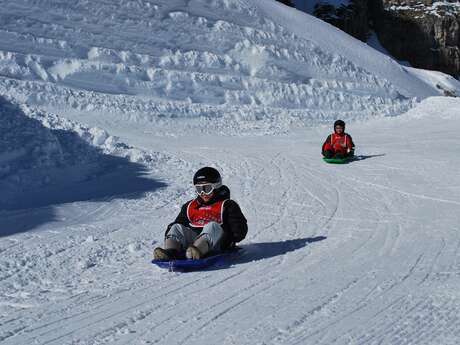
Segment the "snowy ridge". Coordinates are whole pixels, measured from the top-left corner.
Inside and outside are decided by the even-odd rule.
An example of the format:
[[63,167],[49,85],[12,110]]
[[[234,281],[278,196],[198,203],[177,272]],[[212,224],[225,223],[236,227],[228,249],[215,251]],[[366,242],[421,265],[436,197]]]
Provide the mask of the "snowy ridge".
[[[309,125],[313,122],[325,122],[337,117],[351,118],[348,113],[359,112],[361,117],[387,116],[402,113],[412,106],[411,95],[402,96],[400,91],[386,79],[366,71],[343,56],[323,50],[319,44],[294,34],[272,21],[262,17],[258,8],[239,1],[194,1],[192,5],[182,1],[134,2],[89,3],[79,0],[68,9],[64,2],[53,2],[51,6],[38,5],[24,0],[7,7],[2,16],[8,19],[1,29],[0,42],[0,88],[20,100],[40,105],[76,107],[80,110],[118,112],[123,109],[122,116],[149,124],[163,121],[164,128],[178,125],[177,118],[219,119],[214,127],[211,123],[207,128],[217,130],[230,122],[229,134],[238,133],[245,128],[279,128],[283,131],[293,125]],[[106,35],[102,36],[97,32],[100,24],[108,28]],[[72,100],[71,90],[80,90],[82,96]],[[39,20],[40,16],[53,19],[53,25]],[[277,115],[281,107],[286,116],[281,121]],[[191,41],[190,37],[201,45],[198,50]],[[19,11],[22,16],[19,22],[14,19]],[[198,125],[187,123],[184,128],[194,127]],[[344,99],[348,99],[347,108],[343,108]],[[53,92],[43,91],[52,87]]]

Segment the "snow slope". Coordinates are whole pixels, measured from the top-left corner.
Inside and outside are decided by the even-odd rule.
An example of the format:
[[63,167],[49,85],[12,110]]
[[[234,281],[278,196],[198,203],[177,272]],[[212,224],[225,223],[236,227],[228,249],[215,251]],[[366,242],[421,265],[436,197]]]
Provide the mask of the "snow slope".
[[[0,344],[457,344],[460,338],[460,242],[458,238],[460,206],[460,168],[456,138],[460,128],[460,101],[456,98],[430,97],[444,92],[435,85],[458,92],[456,83],[441,74],[403,69],[394,61],[309,16],[271,1],[203,0],[85,1],[17,0],[0,2],[0,263]],[[192,174],[203,165],[217,166],[248,219],[250,230],[234,263],[222,269],[183,274],[162,271],[149,263],[153,247],[161,242],[165,226],[173,220],[182,203],[193,197]],[[319,148],[336,117],[349,120],[347,130],[353,135],[360,160],[343,166],[327,165],[320,158]]]
[[292,126],[326,122],[338,116],[346,119],[381,116],[398,114],[410,108],[414,97],[436,96],[439,92],[403,71],[398,64],[317,19],[273,1],[255,1],[247,2],[234,0],[192,1],[77,1],[70,5],[65,1],[40,2],[22,0],[13,2],[2,1],[0,41],[0,76],[0,91],[10,95],[19,101],[71,114],[78,112],[78,120],[86,113],[88,124],[99,126],[104,122],[128,122],[170,134],[170,128],[180,125],[183,132],[193,128],[219,130],[228,134],[261,127],[268,132],[280,132]]

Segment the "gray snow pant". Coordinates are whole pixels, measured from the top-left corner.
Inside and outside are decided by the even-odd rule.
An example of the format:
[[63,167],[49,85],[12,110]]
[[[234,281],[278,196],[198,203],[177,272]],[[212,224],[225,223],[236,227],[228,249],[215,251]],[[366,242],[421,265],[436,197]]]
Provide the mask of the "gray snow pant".
[[199,234],[191,228],[184,226],[180,224],[176,224],[172,225],[165,238],[174,240],[180,244],[183,250],[187,249],[191,245],[200,237],[204,237],[208,243],[210,251],[220,251],[220,243],[224,233],[222,226],[215,222],[211,222],[204,226],[202,232]]

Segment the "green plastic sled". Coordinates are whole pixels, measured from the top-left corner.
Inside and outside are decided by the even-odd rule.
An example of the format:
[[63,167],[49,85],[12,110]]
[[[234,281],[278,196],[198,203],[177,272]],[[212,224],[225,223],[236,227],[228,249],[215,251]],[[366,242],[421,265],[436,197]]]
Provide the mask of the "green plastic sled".
[[348,156],[350,157],[338,158],[329,158],[323,157],[323,160],[328,163],[333,164],[345,164],[353,160],[354,160],[355,156]]

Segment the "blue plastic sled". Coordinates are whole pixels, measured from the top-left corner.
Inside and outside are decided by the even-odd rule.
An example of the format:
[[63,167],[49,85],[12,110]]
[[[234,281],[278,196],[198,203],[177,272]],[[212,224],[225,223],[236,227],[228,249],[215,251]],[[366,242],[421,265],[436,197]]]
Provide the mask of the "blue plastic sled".
[[200,270],[208,268],[222,266],[226,264],[238,249],[228,251],[200,259],[196,260],[186,259],[174,260],[168,261],[152,260],[152,264],[164,269],[168,269],[170,271],[185,271]]

